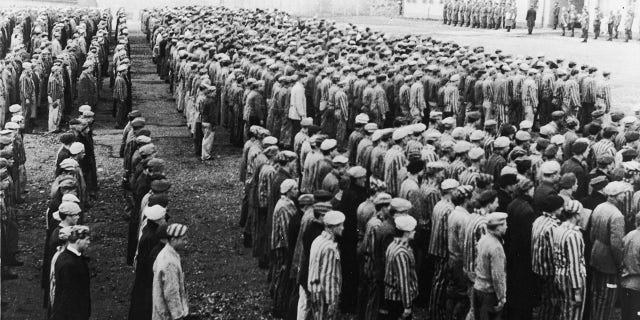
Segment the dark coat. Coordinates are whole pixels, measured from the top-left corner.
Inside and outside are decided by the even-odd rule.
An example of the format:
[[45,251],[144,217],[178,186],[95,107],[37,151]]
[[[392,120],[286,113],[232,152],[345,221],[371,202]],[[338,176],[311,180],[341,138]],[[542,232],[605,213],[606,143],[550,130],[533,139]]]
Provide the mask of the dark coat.
[[303,288],[307,289],[307,285],[309,264],[309,259],[311,246],[314,240],[321,234],[324,229],[324,225],[319,221],[313,220],[309,225],[305,231],[303,235],[303,250],[304,254],[303,259],[301,263],[299,277],[299,283]]
[[533,26],[535,24],[536,16],[536,10],[532,8],[528,9],[526,16],[527,25],[529,26]]
[[509,303],[508,308],[514,313],[520,311],[530,314],[533,306],[534,297],[536,292],[535,287],[536,277],[532,270],[531,236],[533,223],[538,216],[535,212],[532,206],[533,199],[527,195],[517,197],[507,206],[506,211],[508,214],[507,222],[508,228],[504,238],[505,244],[504,244],[507,263],[507,294],[509,297]]
[[356,257],[357,251],[358,234],[357,225],[357,210],[359,205],[367,199],[367,191],[365,187],[359,186],[352,182],[349,187],[344,191],[339,209],[345,214],[344,230],[342,236],[338,238],[338,245],[340,252],[342,268],[342,295],[341,300],[343,307],[347,310],[356,306],[357,299],[358,277],[358,265]]
[[578,187],[573,196],[577,199],[581,199],[588,195],[588,186],[589,182],[588,171],[586,164],[582,161],[580,161],[574,157],[573,157],[563,163],[561,167],[561,174],[572,172],[576,175]]
[[66,248],[58,257],[55,266],[55,277],[56,281],[55,292],[55,297],[50,320],[84,320],[89,319],[91,312],[90,283],[90,275],[88,263],[88,259],[82,256],[78,256]]
[[143,229],[139,242],[134,284],[132,291],[131,302],[129,312],[129,320],[150,320],[152,317],[152,300],[153,278],[153,265],[155,260],[155,256],[151,257],[151,250],[160,243],[156,233],[159,226],[154,221],[148,221]]

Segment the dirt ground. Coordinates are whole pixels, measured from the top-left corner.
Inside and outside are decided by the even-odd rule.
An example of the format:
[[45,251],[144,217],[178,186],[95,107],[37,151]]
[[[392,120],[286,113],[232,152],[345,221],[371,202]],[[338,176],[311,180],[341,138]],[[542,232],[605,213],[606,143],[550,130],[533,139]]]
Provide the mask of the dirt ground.
[[[192,143],[183,118],[177,113],[166,84],[159,80],[151,60],[151,52],[140,32],[131,35],[134,106],[145,116],[160,157],[167,161],[167,175],[172,182],[169,212],[172,221],[189,225],[189,242],[182,259],[186,277],[191,310],[203,315],[202,319],[267,319],[266,275],[242,246],[237,225],[241,188],[237,173],[241,150],[228,146],[223,132],[217,137],[216,160],[204,163],[194,157]],[[97,108],[95,131],[96,154],[100,189],[97,203],[88,213],[87,223],[92,229],[92,243],[88,254],[92,259],[92,319],[126,319],[133,277],[133,269],[125,264],[127,224],[123,219],[124,205],[120,187],[122,162],[117,156],[122,131],[114,129],[108,83],[106,78],[101,100]],[[44,217],[50,185],[53,180],[54,156],[59,144],[58,135],[32,134],[25,137],[29,186],[26,204],[20,206],[19,214],[21,259],[25,262],[25,266],[13,269],[21,276],[18,280],[2,282],[2,301],[9,303],[2,311],[2,320],[27,320],[44,319],[40,278],[44,239]]]
[[[237,172],[241,151],[228,145],[225,132],[219,132],[216,138],[216,160],[203,163],[193,155],[193,145],[182,116],[175,111],[175,105],[168,91],[168,85],[159,80],[151,60],[151,51],[140,32],[131,34],[134,108],[139,109],[145,116],[160,157],[167,161],[167,174],[172,183],[169,211],[172,221],[189,225],[189,242],[182,258],[190,301],[191,311],[201,315],[201,319],[271,319],[269,312],[270,300],[267,294],[266,273],[258,268],[249,251],[244,249],[237,224],[242,191]],[[111,113],[110,91],[106,80],[101,100],[97,108],[95,130],[96,152],[100,190],[97,203],[88,213],[88,224],[92,229],[92,242],[89,255],[92,259],[92,319],[126,319],[134,270],[125,264],[127,224],[123,217],[124,202],[120,187],[122,162],[117,156],[122,131],[113,129],[114,123]],[[54,156],[58,146],[58,135],[32,134],[25,136],[28,160],[27,165],[29,184],[26,204],[20,206],[19,214],[21,258],[26,265],[14,270],[21,276],[18,280],[2,282],[2,301],[9,303],[2,311],[2,320],[36,320],[44,319],[40,281],[44,236],[44,218],[50,185],[53,180]],[[476,36],[457,35],[450,30],[423,22],[415,26],[407,20],[389,20],[354,18],[353,22],[377,26],[381,29],[396,32],[424,32],[430,28],[441,35],[462,38],[472,44],[477,42]],[[615,97],[630,106],[638,102],[636,78],[629,77],[616,82],[614,94],[625,93],[623,97]],[[535,54],[539,50],[516,48],[518,44],[509,44],[508,52]],[[482,35],[488,47],[502,43],[490,34]],[[544,38],[548,54],[554,53],[556,40]],[[620,64],[600,57],[598,64]],[[130,31],[137,22],[132,18]],[[418,318],[423,319],[423,311],[419,310]],[[631,43],[632,48],[638,48],[638,43]],[[620,49],[624,44],[613,43]],[[586,57],[590,54],[579,52]]]

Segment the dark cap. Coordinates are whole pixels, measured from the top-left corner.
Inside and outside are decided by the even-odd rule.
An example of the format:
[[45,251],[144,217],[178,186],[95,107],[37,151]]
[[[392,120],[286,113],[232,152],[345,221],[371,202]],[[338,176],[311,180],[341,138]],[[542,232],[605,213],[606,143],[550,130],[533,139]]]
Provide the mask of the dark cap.
[[547,197],[541,205],[543,211],[548,212],[548,213],[556,211],[558,209],[562,208],[564,205],[564,200],[563,198],[559,196],[554,194]]

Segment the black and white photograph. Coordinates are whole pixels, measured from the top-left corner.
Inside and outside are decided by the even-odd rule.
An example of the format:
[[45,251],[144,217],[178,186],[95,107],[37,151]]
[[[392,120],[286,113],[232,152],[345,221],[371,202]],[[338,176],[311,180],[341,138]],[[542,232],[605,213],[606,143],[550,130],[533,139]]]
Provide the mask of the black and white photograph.
[[11,320],[640,320],[640,16],[640,2],[631,0],[0,0],[0,319]]

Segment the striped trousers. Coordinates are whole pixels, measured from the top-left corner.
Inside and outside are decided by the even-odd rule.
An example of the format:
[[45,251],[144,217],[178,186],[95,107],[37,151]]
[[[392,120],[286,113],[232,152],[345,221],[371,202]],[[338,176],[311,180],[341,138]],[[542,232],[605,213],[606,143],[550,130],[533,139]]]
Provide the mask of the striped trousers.
[[447,259],[443,257],[431,256],[434,262],[434,272],[432,282],[431,292],[428,303],[428,309],[429,319],[434,320],[442,320],[447,319],[446,314],[446,293],[447,281],[446,277]]
[[555,279],[557,288],[559,293],[558,308],[558,319],[563,320],[583,320],[585,288],[581,288],[583,300],[580,302],[576,302],[573,291],[570,285],[567,285],[570,281],[569,277],[565,276],[556,275]]
[[326,303],[323,293],[318,295],[311,295],[309,300],[310,304],[310,309],[312,316],[312,320],[336,320],[340,319],[340,314],[338,306],[336,305],[332,308]]
[[558,313],[557,306],[559,299],[559,294],[554,282],[554,276],[539,276],[539,282],[541,287],[540,300],[540,304],[538,307],[538,313],[535,319],[540,320],[558,320]]
[[618,280],[616,274],[607,274],[594,270],[593,273],[593,278],[590,290],[592,294],[591,307],[591,320],[607,320],[613,318],[614,306],[617,295],[617,284]]

